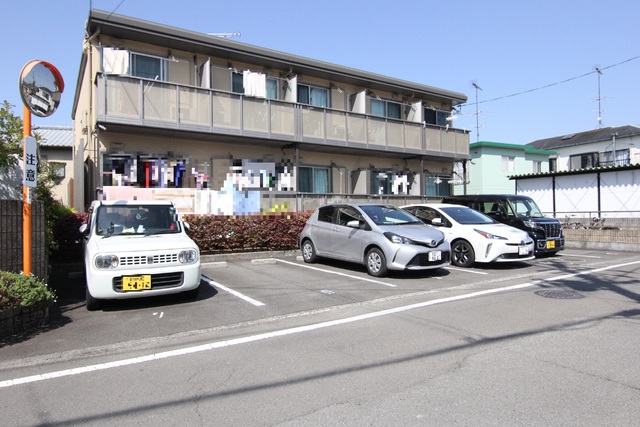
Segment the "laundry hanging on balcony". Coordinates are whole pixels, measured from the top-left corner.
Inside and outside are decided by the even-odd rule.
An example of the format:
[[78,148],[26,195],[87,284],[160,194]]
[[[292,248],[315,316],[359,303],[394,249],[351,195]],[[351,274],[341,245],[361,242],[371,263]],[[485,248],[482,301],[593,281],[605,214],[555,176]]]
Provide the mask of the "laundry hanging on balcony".
[[129,73],[129,50],[122,50],[111,48],[103,48],[103,58],[104,70],[105,74],[124,75]]
[[249,70],[245,70],[243,73],[243,77],[244,93],[247,96],[266,98],[266,75],[261,73],[253,72]]

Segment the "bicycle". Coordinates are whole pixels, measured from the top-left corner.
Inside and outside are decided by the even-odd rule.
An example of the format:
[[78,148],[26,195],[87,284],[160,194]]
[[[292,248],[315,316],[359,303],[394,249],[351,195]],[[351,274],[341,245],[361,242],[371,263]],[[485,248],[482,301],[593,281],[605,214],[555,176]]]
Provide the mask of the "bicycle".
[[585,225],[578,221],[571,222],[570,219],[576,215],[566,215],[565,218],[565,222],[562,224],[564,229],[584,229],[588,228]]
[[592,229],[603,229],[604,227],[605,218],[593,217],[590,222],[590,224],[589,228]]

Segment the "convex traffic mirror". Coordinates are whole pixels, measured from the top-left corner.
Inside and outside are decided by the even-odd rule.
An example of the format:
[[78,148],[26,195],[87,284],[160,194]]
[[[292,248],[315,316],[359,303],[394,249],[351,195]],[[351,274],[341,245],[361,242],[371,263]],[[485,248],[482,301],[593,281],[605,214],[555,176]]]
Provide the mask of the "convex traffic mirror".
[[32,60],[25,65],[21,71],[19,84],[20,94],[24,104],[33,114],[39,117],[45,117],[49,116],[55,112],[59,104],[64,87],[64,82],[60,73],[53,65],[41,60]]

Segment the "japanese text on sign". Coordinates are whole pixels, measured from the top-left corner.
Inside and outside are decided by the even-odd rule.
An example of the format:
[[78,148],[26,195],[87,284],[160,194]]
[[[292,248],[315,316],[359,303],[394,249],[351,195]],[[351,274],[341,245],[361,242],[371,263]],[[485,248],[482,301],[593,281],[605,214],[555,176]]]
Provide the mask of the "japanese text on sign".
[[24,166],[23,185],[29,187],[36,187],[37,181],[37,146],[36,139],[30,136],[26,136],[24,140]]

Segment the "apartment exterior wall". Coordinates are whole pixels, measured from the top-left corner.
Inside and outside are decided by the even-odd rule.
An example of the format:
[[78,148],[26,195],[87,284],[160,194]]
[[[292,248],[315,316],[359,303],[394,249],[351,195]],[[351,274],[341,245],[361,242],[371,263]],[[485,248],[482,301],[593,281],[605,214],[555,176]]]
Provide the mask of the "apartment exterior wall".
[[[208,209],[216,212],[216,202],[228,207],[230,203],[242,213],[254,212],[257,203],[261,212],[282,208],[282,203],[273,202],[276,193],[298,201],[310,193],[344,195],[428,196],[446,190],[441,183],[451,174],[453,161],[468,158],[468,132],[428,123],[422,117],[424,108],[444,111],[463,100],[447,94],[419,93],[422,87],[408,82],[365,84],[369,76],[335,66],[339,73],[329,64],[319,72],[316,64],[303,68],[295,58],[270,66],[248,60],[238,51],[252,48],[238,44],[232,46],[239,50],[225,57],[199,44],[196,51],[184,50],[167,36],[166,44],[156,44],[108,34],[103,30],[90,37],[86,43],[74,108],[76,123],[74,155],[84,163],[76,162],[74,206],[81,210],[95,197],[116,197],[128,193],[119,187],[134,187],[138,197],[155,197],[156,193],[192,194],[193,199],[208,199],[207,203],[193,203],[191,210],[203,213]],[[141,77],[118,71],[118,64],[105,64],[105,60],[120,57],[123,51],[162,59],[161,78]],[[275,82],[275,97],[271,98],[246,92],[247,72]],[[297,92],[307,87],[321,89],[327,96],[326,106],[298,102]],[[400,105],[401,118],[383,117],[372,114],[372,103]],[[310,191],[302,175],[322,181],[322,192],[315,188]],[[234,72],[245,77],[244,93],[233,84]],[[412,100],[404,83],[417,89]]]

